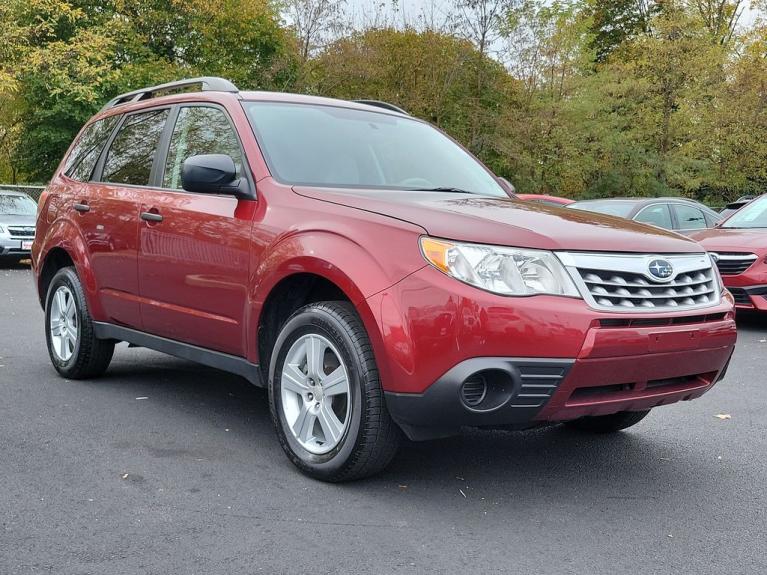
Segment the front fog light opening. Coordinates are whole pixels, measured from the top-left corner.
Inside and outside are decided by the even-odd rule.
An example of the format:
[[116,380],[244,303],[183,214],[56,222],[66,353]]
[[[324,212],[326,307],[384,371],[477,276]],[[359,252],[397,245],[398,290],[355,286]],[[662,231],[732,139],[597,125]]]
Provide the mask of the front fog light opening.
[[460,390],[461,399],[465,406],[476,411],[488,411],[496,408],[506,403],[512,395],[514,385],[511,375],[504,371],[496,369],[488,369],[473,374],[466,378],[462,384]]

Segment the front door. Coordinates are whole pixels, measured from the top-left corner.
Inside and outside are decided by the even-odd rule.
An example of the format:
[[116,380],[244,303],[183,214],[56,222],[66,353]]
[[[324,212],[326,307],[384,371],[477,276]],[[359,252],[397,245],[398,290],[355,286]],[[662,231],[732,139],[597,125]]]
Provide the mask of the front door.
[[255,200],[238,200],[235,196],[185,192],[181,186],[181,168],[186,157],[202,154],[227,154],[233,158],[240,174],[245,176],[244,157],[239,140],[224,109],[209,105],[186,105],[178,108],[166,153],[162,154],[162,171],[157,180],[163,189],[141,192],[139,236],[139,286],[141,297],[141,312],[144,330],[153,334],[244,357],[246,350],[245,319],[248,291],[250,237]]

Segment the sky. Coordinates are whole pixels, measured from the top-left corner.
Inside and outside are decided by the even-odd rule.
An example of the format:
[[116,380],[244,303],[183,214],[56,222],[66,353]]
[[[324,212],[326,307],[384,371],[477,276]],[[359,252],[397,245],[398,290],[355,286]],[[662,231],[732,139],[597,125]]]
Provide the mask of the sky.
[[[346,0],[355,22],[365,23],[377,17],[398,18],[399,24],[410,22],[423,16],[433,19],[437,23],[443,22],[448,11],[455,0]],[[750,26],[758,16],[756,11],[746,7],[741,18],[741,26]]]

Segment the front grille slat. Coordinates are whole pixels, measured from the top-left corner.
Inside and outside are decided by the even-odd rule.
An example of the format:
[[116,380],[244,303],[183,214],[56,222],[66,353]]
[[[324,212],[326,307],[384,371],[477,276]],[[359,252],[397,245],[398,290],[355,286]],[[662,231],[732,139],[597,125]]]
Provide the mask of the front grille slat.
[[[644,254],[566,253],[561,255],[586,298],[593,307],[608,311],[626,311],[649,312],[678,311],[706,307],[718,303],[720,297],[718,279],[711,260],[706,254],[692,254],[661,256],[656,257]],[[668,261],[674,274],[666,281],[649,274],[649,264],[656,258]]]
[[[635,307],[658,309],[704,305],[713,301],[716,293],[714,271],[710,269],[680,274],[672,281],[665,283],[654,283],[640,275],[632,272],[617,272],[601,270],[578,269],[592,296],[599,305],[606,307],[637,308]],[[624,281],[615,281],[619,277]]]
[[721,252],[715,254],[717,267],[722,275],[738,275],[744,272],[751,267],[758,258],[756,254],[744,252]]

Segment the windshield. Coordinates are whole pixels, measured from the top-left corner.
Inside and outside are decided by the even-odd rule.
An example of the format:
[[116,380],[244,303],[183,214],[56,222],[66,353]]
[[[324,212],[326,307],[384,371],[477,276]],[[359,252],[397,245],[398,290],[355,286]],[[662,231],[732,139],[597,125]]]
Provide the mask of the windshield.
[[0,215],[34,216],[36,214],[37,204],[29,196],[9,195],[0,194]]
[[578,202],[568,205],[568,208],[622,217],[627,218],[635,206],[635,202],[617,201],[589,201],[587,202]]
[[449,188],[487,196],[508,197],[492,175],[479,163],[446,136],[427,124],[410,118],[375,112],[330,106],[267,102],[247,102],[245,106],[272,175],[282,183],[294,185],[412,190]]
[[720,226],[723,228],[767,228],[767,196],[762,196],[745,206],[735,213]]

